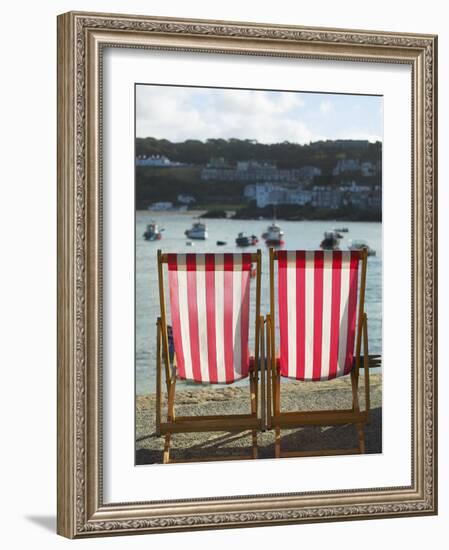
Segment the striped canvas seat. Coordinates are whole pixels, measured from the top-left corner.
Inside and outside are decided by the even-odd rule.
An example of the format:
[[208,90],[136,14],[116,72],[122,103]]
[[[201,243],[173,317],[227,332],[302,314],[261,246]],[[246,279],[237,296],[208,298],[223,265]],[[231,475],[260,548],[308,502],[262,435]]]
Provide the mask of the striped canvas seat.
[[277,255],[278,261],[278,289],[280,344],[280,355],[279,359],[281,375],[299,380],[326,380],[348,374],[353,367],[354,345],[356,326],[359,259],[359,252],[339,251],[278,251]]
[[249,368],[249,352],[248,348],[250,289],[251,254],[168,254],[168,265],[171,313],[174,344],[179,378],[204,383],[230,383],[248,376]]

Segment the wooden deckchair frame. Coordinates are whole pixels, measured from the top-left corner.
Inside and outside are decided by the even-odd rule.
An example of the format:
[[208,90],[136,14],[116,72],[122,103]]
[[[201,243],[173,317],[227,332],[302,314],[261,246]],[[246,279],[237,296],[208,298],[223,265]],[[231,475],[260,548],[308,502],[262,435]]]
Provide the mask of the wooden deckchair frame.
[[[368,347],[368,324],[367,315],[364,310],[366,282],[367,260],[367,250],[359,251],[361,266],[360,284],[358,294],[358,317],[355,350],[354,366],[350,372],[352,396],[352,409],[281,412],[280,379],[280,369],[277,364],[275,330],[275,285],[274,281],[275,267],[274,263],[278,258],[278,252],[270,248],[269,266],[270,278],[270,312],[266,318],[266,334],[268,374],[267,393],[267,427],[275,430],[275,458],[294,456],[316,456],[323,455],[365,453],[365,440],[364,427],[369,422],[370,399],[369,374],[370,362]],[[354,424],[356,428],[358,437],[358,448],[308,451],[281,451],[281,429],[288,429],[304,426],[331,426],[344,424]],[[365,410],[360,410],[358,390],[362,343],[363,341],[363,363],[365,383]],[[373,361],[377,364],[377,356],[373,356]]]
[[[261,292],[261,250],[251,254],[251,262],[256,264],[256,300],[254,365],[250,367],[249,375],[250,403],[250,413],[245,414],[187,416],[179,416],[175,415],[176,363],[176,353],[172,365],[170,361],[164,288],[164,264],[168,263],[168,255],[159,250],[157,256],[160,306],[161,315],[157,320],[157,359],[156,382],[156,434],[165,437],[163,456],[163,463],[196,461],[256,459],[258,457],[257,432],[265,427],[265,357],[261,352],[264,348],[264,318],[260,314]],[[252,434],[252,447],[250,455],[204,457],[192,459],[174,459],[170,457],[171,436],[175,433],[227,431],[228,432],[240,432],[250,430]],[[162,367],[163,363],[165,368],[165,377],[167,401],[167,419],[162,421]],[[259,371],[260,373],[261,417],[258,414],[259,386]]]

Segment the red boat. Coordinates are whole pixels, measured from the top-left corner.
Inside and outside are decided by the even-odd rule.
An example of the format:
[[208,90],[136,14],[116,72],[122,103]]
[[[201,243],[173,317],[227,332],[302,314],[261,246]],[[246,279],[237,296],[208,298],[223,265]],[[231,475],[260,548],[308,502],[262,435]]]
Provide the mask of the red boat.
[[158,225],[154,222],[152,222],[146,226],[146,229],[143,235],[144,239],[148,241],[153,241],[160,240],[162,237],[161,231],[162,233],[163,229],[159,229]]
[[280,227],[280,226],[273,222],[270,226],[268,226],[267,230],[262,236],[265,240],[267,246],[271,246],[278,247],[282,246],[286,243],[283,239],[284,233]]

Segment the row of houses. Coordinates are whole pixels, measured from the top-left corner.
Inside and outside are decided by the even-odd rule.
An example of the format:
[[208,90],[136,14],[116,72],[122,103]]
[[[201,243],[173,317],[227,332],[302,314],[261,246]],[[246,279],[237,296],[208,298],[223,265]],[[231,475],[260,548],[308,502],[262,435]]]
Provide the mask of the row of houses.
[[[211,160],[201,171],[201,179],[204,181],[222,181],[259,182],[268,180],[273,182],[290,183],[311,183],[314,177],[322,175],[322,170],[315,166],[304,166],[297,169],[278,169],[275,163],[248,161],[239,161],[233,166],[223,158],[216,158]],[[357,159],[340,159],[332,170],[332,174],[335,176],[350,174],[356,174],[365,177],[371,177],[377,175],[381,170],[380,162],[375,163],[367,161],[362,163]]]
[[144,166],[160,168],[176,168],[188,166],[188,164],[184,163],[177,162],[171,161],[168,157],[161,155],[152,155],[148,156],[144,155],[139,155],[136,159],[136,166]]
[[313,177],[321,175],[321,169],[313,166],[306,166],[296,169],[278,169],[276,164],[267,162],[259,162],[251,160],[239,161],[234,165],[229,164],[224,158],[213,158],[201,171],[201,179],[204,181],[227,181],[250,182],[258,182],[268,180],[273,182],[292,183],[301,181],[306,182],[312,181]]
[[336,176],[348,174],[353,173],[359,174],[365,177],[371,177],[376,175],[380,169],[380,161],[376,163],[368,162],[361,162],[357,159],[340,159],[335,166],[332,171],[332,175]]
[[255,200],[258,208],[263,208],[270,205],[290,204],[302,206],[308,205],[320,208],[325,208],[336,209],[350,205],[356,205],[361,208],[380,208],[382,198],[380,185],[374,187],[359,185],[354,181],[350,183],[333,188],[321,186],[314,186],[310,188],[306,188],[301,185],[295,187],[278,185],[277,183],[270,182],[260,183],[253,185],[247,185],[244,190],[244,196],[249,200]]
[[[322,174],[321,169],[315,166],[303,166],[297,169],[278,169],[275,163],[265,162],[260,162],[252,160],[239,161],[235,164],[230,164],[224,157],[211,158],[209,162],[201,171],[201,180],[206,181],[241,181],[258,182],[266,180],[277,182],[293,183],[297,182],[310,183],[314,177]],[[367,177],[375,176],[380,170],[380,163],[361,162],[357,159],[340,159],[332,170],[332,175],[337,176],[352,173]],[[136,165],[161,168],[176,168],[189,166],[185,163],[171,161],[168,157],[161,155],[153,155],[149,156],[139,155],[136,159]]]

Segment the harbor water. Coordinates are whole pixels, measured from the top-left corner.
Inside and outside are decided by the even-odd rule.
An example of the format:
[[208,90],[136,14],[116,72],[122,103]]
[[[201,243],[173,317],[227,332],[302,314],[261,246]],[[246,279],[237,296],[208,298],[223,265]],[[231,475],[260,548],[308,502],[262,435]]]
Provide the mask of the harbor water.
[[[156,212],[136,211],[136,258],[135,303],[136,356],[135,363],[136,391],[138,395],[154,392],[156,375],[156,320],[160,313],[157,271],[157,252],[159,248],[166,252],[186,253],[191,252],[250,252],[260,248],[262,252],[262,266],[261,313],[266,314],[269,310],[269,291],[268,250],[261,236],[269,224],[269,220],[249,220],[211,219],[203,220],[207,225],[208,239],[203,241],[186,239],[184,233],[197,219],[198,213],[191,212]],[[325,232],[337,227],[348,227],[348,233],[344,233],[340,245],[341,250],[346,250],[350,239],[358,240],[363,238],[377,254],[368,258],[366,297],[366,311],[368,316],[370,353],[381,353],[382,347],[382,224],[373,222],[297,221],[279,220],[278,223],[284,232],[285,249],[317,250]],[[239,232],[249,235],[256,234],[259,238],[259,245],[245,248],[236,248],[235,240]],[[163,231],[161,240],[149,242],[142,237],[146,227],[152,221],[156,222]],[[215,241],[225,241],[227,245],[217,246]],[[189,390],[199,386],[195,384],[189,384]],[[250,348],[255,337],[251,332]],[[191,242],[192,246],[186,245],[187,241]],[[252,283],[252,293],[256,286]],[[255,325],[253,321],[249,329]],[[181,382],[179,387],[187,383]]]

